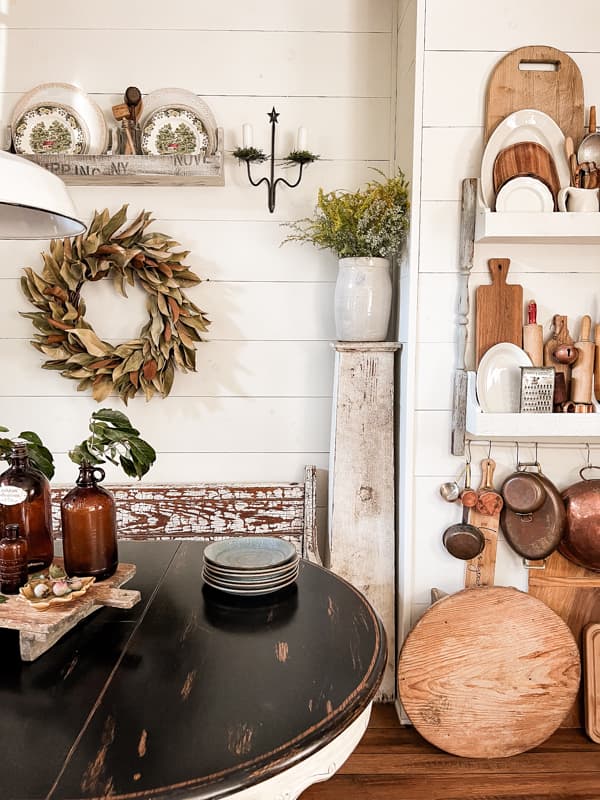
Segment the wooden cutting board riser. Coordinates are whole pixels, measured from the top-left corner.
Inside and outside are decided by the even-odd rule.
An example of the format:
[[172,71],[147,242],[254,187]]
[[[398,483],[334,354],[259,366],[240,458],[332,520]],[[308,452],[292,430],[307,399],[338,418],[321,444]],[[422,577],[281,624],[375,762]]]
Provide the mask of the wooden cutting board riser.
[[[550,115],[561,129],[564,135],[572,137],[576,151],[584,133],[584,97],[582,77],[578,66],[567,54],[553,47],[545,46],[527,46],[512,51],[499,61],[493,70],[487,85],[484,124],[484,143],[488,141],[491,134],[503,119],[514,112],[523,109],[535,109]],[[519,69],[521,62],[530,64],[541,63],[557,65],[557,69],[552,71],[532,69]]]
[[[547,560],[545,570],[530,570],[529,575],[529,593],[543,602],[552,609],[567,623],[581,651],[583,630],[589,623],[600,623],[600,573],[591,571],[573,564],[555,551]],[[583,727],[583,696],[581,691],[561,727],[578,728]]]
[[522,347],[523,309],[523,289],[520,284],[506,284],[510,263],[510,259],[490,259],[488,265],[492,280],[492,285],[478,286],[476,292],[476,328],[475,332],[476,366],[478,367],[482,357],[493,345],[503,342],[508,342]]

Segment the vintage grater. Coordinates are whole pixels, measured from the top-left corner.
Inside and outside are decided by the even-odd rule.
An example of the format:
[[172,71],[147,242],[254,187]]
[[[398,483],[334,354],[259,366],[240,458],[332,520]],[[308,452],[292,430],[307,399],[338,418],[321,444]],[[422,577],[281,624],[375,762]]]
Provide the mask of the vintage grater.
[[553,413],[553,403],[555,372],[554,367],[521,367],[520,413]]

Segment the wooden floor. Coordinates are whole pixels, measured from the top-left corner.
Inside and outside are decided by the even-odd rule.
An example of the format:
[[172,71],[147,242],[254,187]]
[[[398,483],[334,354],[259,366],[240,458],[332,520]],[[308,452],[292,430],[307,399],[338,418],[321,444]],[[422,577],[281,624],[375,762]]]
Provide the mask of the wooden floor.
[[541,746],[524,754],[502,759],[467,759],[449,755],[428,744],[410,727],[400,727],[394,708],[389,705],[375,706],[368,730],[352,756],[330,780],[313,786],[301,795],[301,800],[501,800],[518,798],[525,800],[600,800],[600,745],[594,744],[581,730],[561,729]]

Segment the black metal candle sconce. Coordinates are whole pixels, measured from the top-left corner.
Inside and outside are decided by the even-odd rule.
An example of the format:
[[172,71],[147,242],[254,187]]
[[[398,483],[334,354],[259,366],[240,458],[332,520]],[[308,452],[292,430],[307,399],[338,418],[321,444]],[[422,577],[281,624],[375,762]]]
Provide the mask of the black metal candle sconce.
[[[268,114],[271,125],[271,151],[268,157],[263,151],[252,146],[252,133],[249,125],[243,125],[244,139],[243,146],[236,149],[233,154],[240,162],[245,161],[247,168],[248,179],[253,186],[259,186],[263,183],[267,184],[269,212],[273,213],[275,206],[277,185],[281,183],[290,188],[298,187],[302,178],[303,169],[306,165],[316,160],[320,157],[307,150],[305,145],[306,131],[303,127],[299,129],[296,149],[290,152],[283,160],[283,166],[290,166],[296,163],[299,167],[299,172],[296,182],[291,182],[282,177],[275,178],[275,127],[278,122],[279,113],[273,108]],[[270,162],[270,177],[265,176],[258,180],[253,179],[251,171],[252,162],[260,163],[265,162],[268,158]]]

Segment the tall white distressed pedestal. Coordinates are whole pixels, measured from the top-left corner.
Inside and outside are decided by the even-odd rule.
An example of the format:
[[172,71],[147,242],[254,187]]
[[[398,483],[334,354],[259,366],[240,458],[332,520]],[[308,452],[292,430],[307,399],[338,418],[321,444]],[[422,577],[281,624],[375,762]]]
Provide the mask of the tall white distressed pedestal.
[[395,518],[394,495],[394,361],[401,344],[390,342],[336,342],[329,476],[329,565],[333,571],[353,584],[367,597],[382,619],[388,639],[388,663],[376,701],[393,701],[395,694]]

